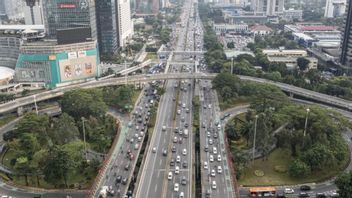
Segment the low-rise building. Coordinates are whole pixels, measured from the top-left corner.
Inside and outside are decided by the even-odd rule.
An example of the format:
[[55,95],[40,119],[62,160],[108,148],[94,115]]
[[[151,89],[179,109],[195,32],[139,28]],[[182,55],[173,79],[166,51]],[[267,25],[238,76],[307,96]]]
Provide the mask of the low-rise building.
[[250,30],[254,35],[258,35],[262,36],[272,33],[273,30],[265,25],[259,25],[257,24],[253,26],[250,29]]
[[262,52],[269,57],[275,56],[280,57],[288,57],[286,56],[295,57],[303,57],[307,56],[307,51],[305,50],[294,50],[270,49],[264,49]]
[[216,34],[227,33],[243,33],[248,32],[248,25],[246,24],[213,24],[213,28]]
[[301,10],[296,10],[291,8],[287,10],[284,10],[283,12],[282,19],[286,20],[287,21],[292,21],[296,20],[301,21],[303,16],[303,11]]

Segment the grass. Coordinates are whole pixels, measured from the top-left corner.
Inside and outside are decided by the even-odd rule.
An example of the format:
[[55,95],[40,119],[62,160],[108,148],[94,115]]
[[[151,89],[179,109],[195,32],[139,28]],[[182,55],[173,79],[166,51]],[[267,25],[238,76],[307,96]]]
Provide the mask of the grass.
[[[92,184],[93,180],[95,177],[97,173],[94,169],[88,169],[83,172],[80,172],[81,170],[72,171],[72,172],[67,175],[69,175],[68,182],[68,186],[71,188],[78,187],[79,183],[81,185],[82,189],[88,189]],[[55,188],[56,187],[51,184],[45,182],[43,177],[39,177],[39,186],[37,184],[37,177],[35,176],[28,176],[28,185],[34,187],[38,187],[42,188],[51,189]],[[5,154],[2,161],[3,165],[9,168],[9,169],[13,169],[13,166],[11,166],[11,159],[15,159],[15,152],[11,150],[8,150]],[[25,186],[26,184],[25,177],[23,176],[13,176],[13,180],[11,181],[16,184]],[[0,175],[3,179],[4,176]]]
[[11,114],[9,115],[5,115],[7,116],[0,117],[0,127],[3,126],[8,123],[16,119],[18,117],[15,115]]
[[157,54],[154,52],[148,52],[146,57],[145,60],[151,59],[152,60],[157,60],[158,58],[157,59]]
[[241,97],[232,99],[225,101],[224,102],[222,98],[221,97],[220,95],[219,98],[219,102],[220,110],[223,111],[227,109],[242,105],[245,105],[249,103],[248,99],[244,97]]
[[[264,161],[262,159],[258,159],[254,161],[254,165],[252,161],[244,171],[239,181],[239,185],[250,186],[259,186],[292,185],[306,183],[310,183],[323,181],[336,175],[344,169],[346,164],[348,163],[348,159],[344,162],[338,168],[334,169],[328,169],[326,170],[313,172],[309,177],[303,178],[291,178],[287,171],[290,164],[293,159],[288,149],[275,149],[269,156],[268,160]],[[257,170],[260,170],[264,172],[264,176],[260,177],[255,176],[254,172]]]

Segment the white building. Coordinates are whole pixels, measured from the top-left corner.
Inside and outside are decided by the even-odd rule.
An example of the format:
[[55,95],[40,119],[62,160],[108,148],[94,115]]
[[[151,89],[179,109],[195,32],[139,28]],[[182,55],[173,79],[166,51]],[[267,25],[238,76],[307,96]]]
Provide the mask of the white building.
[[345,13],[346,5],[346,0],[326,0],[325,12],[324,17],[329,18],[337,17],[341,16]]
[[301,21],[303,16],[303,11],[301,10],[296,10],[291,8],[287,10],[285,10],[284,9],[283,14],[282,18],[287,21],[291,21],[296,20]]
[[284,6],[284,0],[252,0],[251,3],[251,8],[255,13],[255,15],[259,14],[263,14],[267,16],[280,16],[283,14]]
[[235,32],[235,33],[248,32],[248,25],[246,24],[213,24],[213,28],[216,34],[226,33]]
[[25,24],[28,25],[40,25],[44,24],[44,20],[42,6],[42,0],[36,0],[34,1],[28,1],[24,7],[24,14]]
[[4,1],[5,7],[5,11],[9,19],[20,19],[24,18],[24,14],[23,9],[25,5],[25,1],[21,0],[6,0]]
[[272,29],[264,25],[255,25],[251,27],[250,30],[253,34],[253,35],[257,35],[262,36],[269,34],[273,31]]
[[129,39],[131,39],[134,33],[133,23],[131,17],[130,1],[128,0],[117,0],[118,13],[117,14],[118,20],[119,40],[119,47],[124,47]]

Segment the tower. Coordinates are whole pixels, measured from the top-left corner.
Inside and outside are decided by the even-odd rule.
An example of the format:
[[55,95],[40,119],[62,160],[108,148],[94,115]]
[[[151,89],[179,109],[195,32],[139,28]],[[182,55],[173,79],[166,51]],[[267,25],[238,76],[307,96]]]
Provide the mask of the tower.
[[341,53],[340,62],[348,68],[350,69],[352,66],[352,5],[352,0],[348,0],[348,2],[346,6],[346,14],[344,22],[345,22],[341,46]]

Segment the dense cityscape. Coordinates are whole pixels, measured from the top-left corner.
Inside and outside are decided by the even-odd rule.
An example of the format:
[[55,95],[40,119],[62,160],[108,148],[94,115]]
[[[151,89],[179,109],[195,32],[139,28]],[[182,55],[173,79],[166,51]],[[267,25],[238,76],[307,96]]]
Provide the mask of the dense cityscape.
[[352,198],[352,4],[352,0],[0,0],[0,198],[245,198],[249,197],[298,198]]

